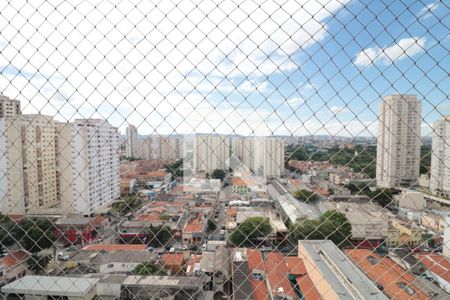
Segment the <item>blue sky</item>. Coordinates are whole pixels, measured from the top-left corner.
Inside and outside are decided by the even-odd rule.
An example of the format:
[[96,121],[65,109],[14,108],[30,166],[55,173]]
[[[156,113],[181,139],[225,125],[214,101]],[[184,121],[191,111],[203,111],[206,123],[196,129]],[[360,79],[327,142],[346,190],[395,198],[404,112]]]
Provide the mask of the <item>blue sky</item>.
[[0,48],[0,92],[12,98],[20,99],[26,113],[38,112],[53,115],[61,121],[82,117],[105,118],[123,131],[128,123],[136,125],[141,134],[203,132],[236,133],[247,135],[284,134],[288,135],[325,134],[351,136],[376,134],[378,103],[381,96],[396,93],[416,94],[422,101],[423,135],[430,134],[429,124],[450,111],[448,70],[450,70],[449,6],[443,1],[366,1],[334,0],[286,1],[280,7],[276,1],[265,1],[261,8],[251,1],[227,2],[201,1],[196,8],[191,1],[166,1],[158,5],[136,1],[124,1],[116,8],[106,1],[98,1],[97,6],[81,1],[37,1],[32,4],[19,0],[2,8]]

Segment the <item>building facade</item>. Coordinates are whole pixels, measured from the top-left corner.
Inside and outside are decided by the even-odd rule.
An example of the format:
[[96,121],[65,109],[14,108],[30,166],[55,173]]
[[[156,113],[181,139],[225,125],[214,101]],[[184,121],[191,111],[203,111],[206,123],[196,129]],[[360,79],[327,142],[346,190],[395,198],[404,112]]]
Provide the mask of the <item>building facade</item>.
[[195,173],[207,173],[211,174],[215,169],[226,170],[228,169],[228,162],[230,155],[230,141],[227,136],[219,135],[196,135],[194,139],[194,146],[193,159],[194,169]]
[[380,104],[379,111],[376,176],[377,178],[377,185],[381,187],[393,187],[401,185],[409,186],[415,183],[419,177],[420,163],[421,130],[421,104],[417,99],[415,95],[404,95],[397,94],[384,97]]
[[21,125],[20,120],[21,114],[20,101],[10,99],[0,95],[0,212],[3,214],[24,215],[25,211],[24,199],[23,176],[22,144],[21,135]]
[[86,215],[92,214],[95,211],[100,210],[120,197],[119,158],[120,150],[118,130],[106,121],[97,119],[81,119],[71,123],[60,124],[59,128],[60,136],[59,159],[61,199],[63,213],[69,213],[74,212]]
[[432,147],[431,167],[430,174],[430,189],[433,193],[450,195],[450,116],[445,116],[433,124]]
[[280,139],[268,137],[257,137],[247,138],[235,137],[232,142],[232,154],[239,159],[241,165],[250,170],[256,175],[268,177],[280,177],[284,171],[284,158],[285,146],[284,142]]
[[22,115],[21,122],[22,155],[23,161],[24,200],[26,209],[30,210],[48,207],[53,207],[59,204],[58,191],[57,156],[57,130],[56,125],[52,117],[39,114],[33,115]]

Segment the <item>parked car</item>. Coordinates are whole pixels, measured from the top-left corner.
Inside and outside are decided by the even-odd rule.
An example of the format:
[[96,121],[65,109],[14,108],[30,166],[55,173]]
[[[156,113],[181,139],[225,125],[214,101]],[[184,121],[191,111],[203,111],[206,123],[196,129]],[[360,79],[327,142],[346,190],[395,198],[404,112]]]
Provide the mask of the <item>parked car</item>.
[[69,255],[67,254],[62,253],[64,252],[59,252],[57,255],[57,259],[61,261],[68,261],[69,259]]
[[261,248],[260,246],[260,251],[264,252],[268,252],[273,251],[273,248],[269,246],[262,246]]
[[169,253],[174,253],[175,251],[175,247],[171,247],[169,250]]
[[73,251],[78,251],[77,247],[73,245],[68,247],[67,246],[66,251],[70,251],[68,252]]
[[153,252],[154,251],[154,247],[150,246],[148,246],[147,249],[149,252]]

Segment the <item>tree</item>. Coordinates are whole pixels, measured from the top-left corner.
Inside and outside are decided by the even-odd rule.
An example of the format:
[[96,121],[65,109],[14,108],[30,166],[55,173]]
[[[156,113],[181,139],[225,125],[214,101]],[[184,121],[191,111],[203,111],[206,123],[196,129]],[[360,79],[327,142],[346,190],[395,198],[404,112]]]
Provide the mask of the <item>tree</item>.
[[167,172],[172,173],[172,177],[175,178],[184,176],[183,175],[183,159],[180,159],[170,164],[166,164],[165,167]]
[[226,174],[224,170],[216,169],[215,169],[212,174],[212,178],[216,179],[220,179],[221,181],[225,178]]
[[172,239],[172,234],[171,230],[168,226],[162,225],[156,226],[150,225],[149,230],[148,240],[148,244],[154,247],[160,247],[166,245],[166,243]]
[[117,201],[112,204],[112,209],[116,212],[122,215],[124,215],[135,210],[141,206],[142,202],[137,195],[129,195],[131,196],[126,196]]
[[47,266],[50,261],[50,257],[48,255],[40,256],[36,255],[38,254],[33,254],[33,255],[29,257],[27,261],[28,269],[32,271],[37,274],[38,274],[46,270]]
[[0,213],[0,246],[11,246],[17,240],[20,235],[15,234],[17,231],[17,226],[8,216],[2,215]]
[[152,262],[146,262],[136,266],[132,273],[135,275],[145,276],[152,275],[156,275],[163,276],[167,275],[166,271],[163,268],[156,264]]
[[217,225],[215,221],[211,219],[208,219],[207,224],[207,231],[210,232],[211,232],[217,229]]
[[250,217],[240,224],[232,233],[230,237],[231,242],[236,246],[241,247],[250,247],[259,244],[258,240],[262,238],[266,238],[272,231],[271,225],[268,219],[263,217]]
[[33,253],[52,247],[54,243],[55,239],[53,232],[54,232],[55,228],[54,224],[47,219],[41,218],[37,219],[33,218],[31,219],[22,219],[18,225],[18,230],[17,234],[21,237],[19,241],[23,248]]
[[318,199],[318,195],[316,194],[312,191],[304,189],[299,189],[301,190],[298,190],[293,193],[293,197],[297,199],[298,200],[305,202],[310,202],[314,201]]
[[317,219],[310,219],[304,218],[297,221],[291,228],[290,233],[295,240],[302,240],[329,239],[339,246],[345,246],[349,244],[349,239],[351,236],[351,226],[345,215],[335,210],[331,210],[326,212]]
[[380,189],[380,188],[372,192],[369,192],[368,195],[371,199],[380,205],[380,206],[385,207],[391,204],[392,202],[394,190],[387,188]]

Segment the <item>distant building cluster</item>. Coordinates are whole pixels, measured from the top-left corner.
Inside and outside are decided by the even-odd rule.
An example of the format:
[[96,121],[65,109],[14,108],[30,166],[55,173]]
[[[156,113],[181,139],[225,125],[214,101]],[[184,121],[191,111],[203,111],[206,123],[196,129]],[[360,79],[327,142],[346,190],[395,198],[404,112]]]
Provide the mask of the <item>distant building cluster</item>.
[[283,141],[277,138],[267,137],[246,137],[218,135],[196,135],[194,139],[193,156],[194,173],[211,173],[216,169],[226,170],[230,169],[237,170],[246,170],[251,171],[255,176],[270,177],[279,177],[283,175],[284,171],[284,166],[285,146]]
[[119,137],[117,129],[104,120],[94,119],[81,119],[68,123],[57,122],[51,117],[38,114],[32,115],[21,114],[20,101],[1,96],[0,101],[0,205],[0,209],[3,214],[18,215],[53,208],[59,213],[68,214],[72,213],[91,214],[115,200],[119,197]]
[[179,159],[183,157],[183,140],[181,136],[175,135],[161,136],[163,135],[139,135],[136,127],[132,125],[128,125],[126,129],[126,135],[125,139],[122,143],[122,155],[131,158],[147,160],[159,160],[165,162]]

